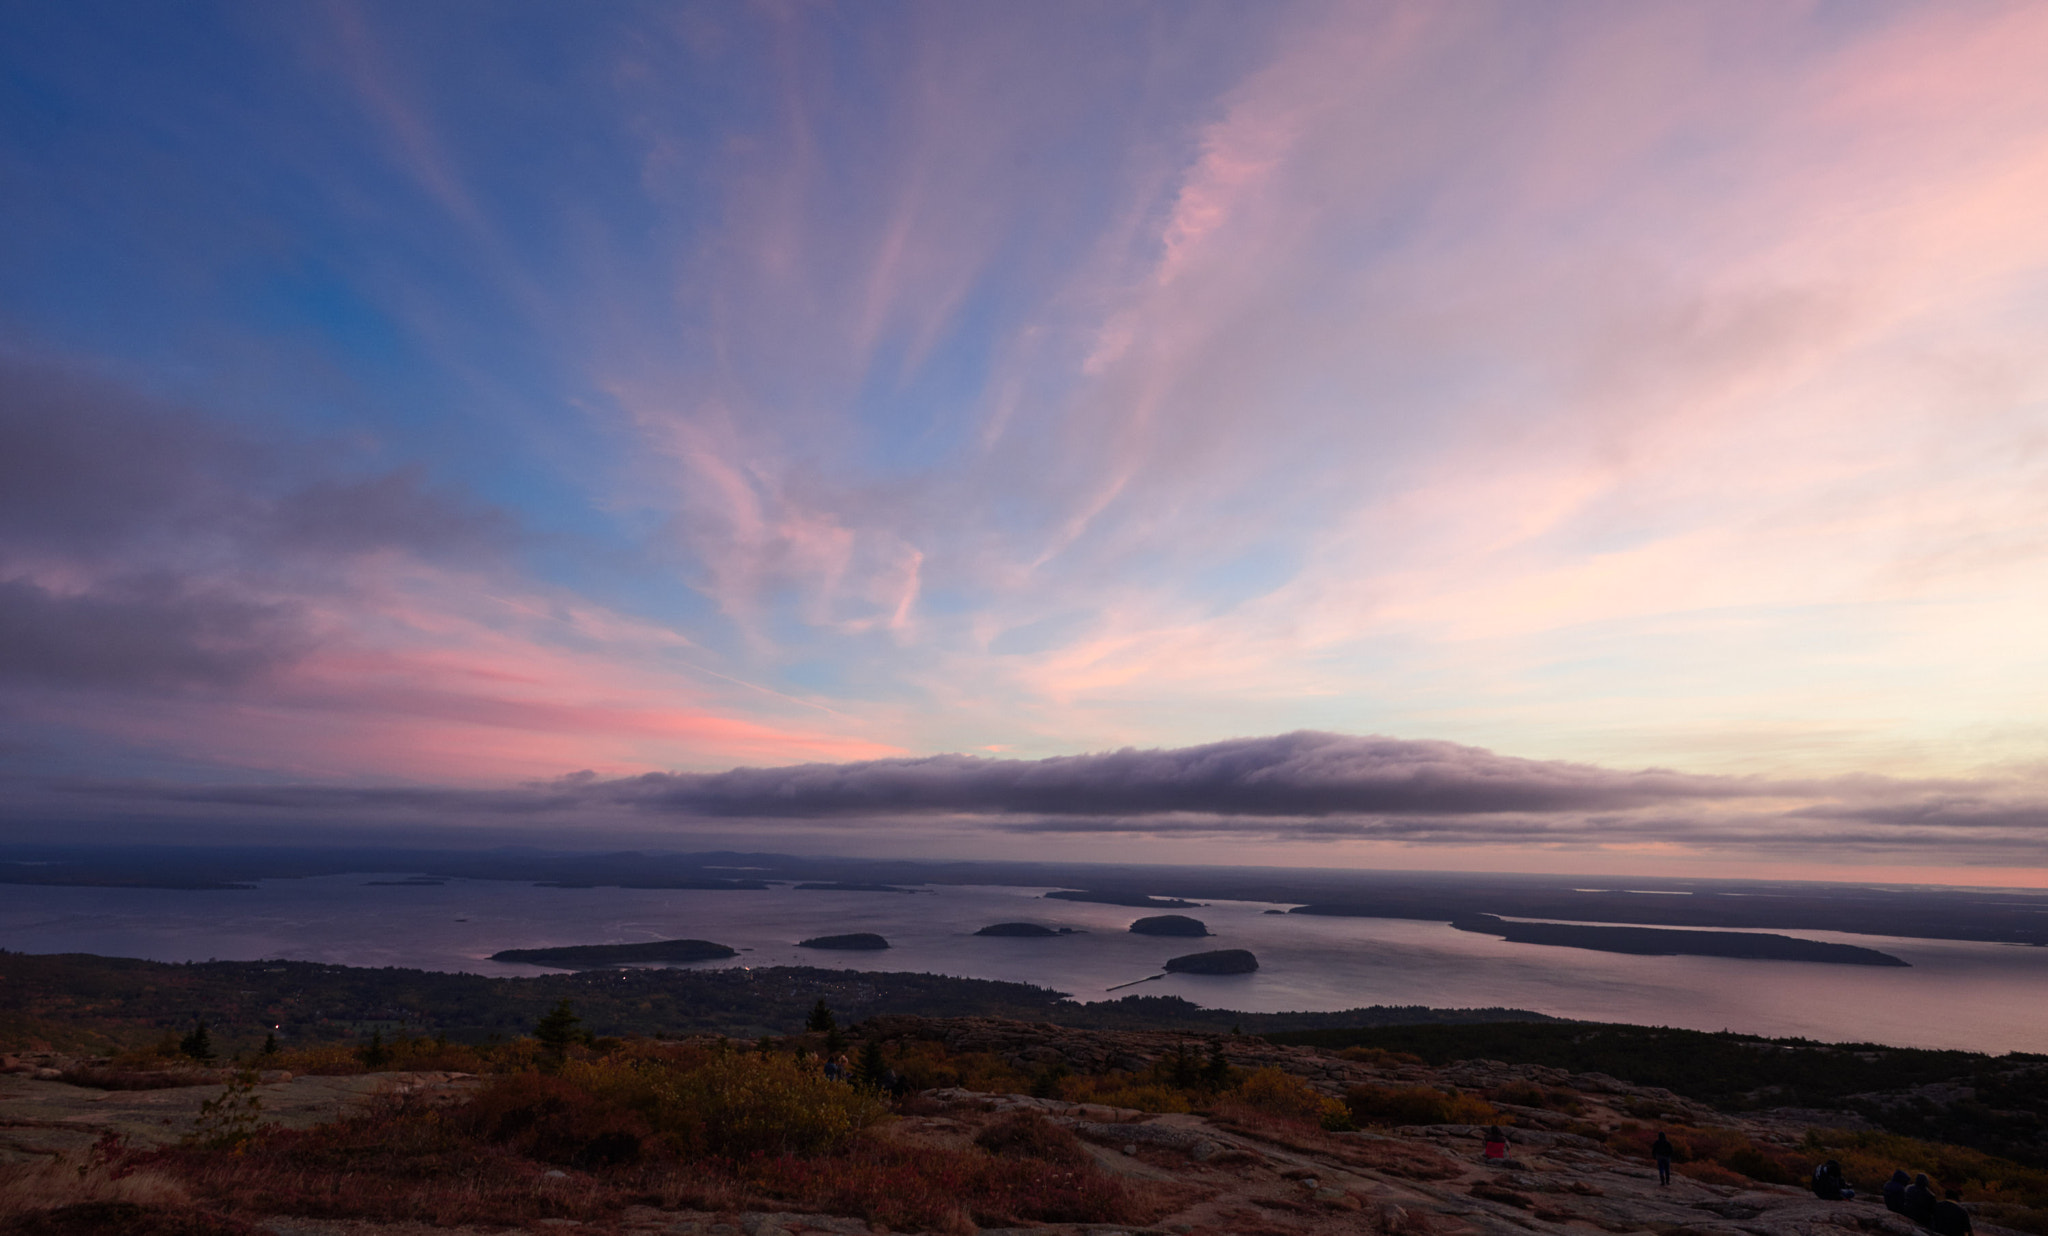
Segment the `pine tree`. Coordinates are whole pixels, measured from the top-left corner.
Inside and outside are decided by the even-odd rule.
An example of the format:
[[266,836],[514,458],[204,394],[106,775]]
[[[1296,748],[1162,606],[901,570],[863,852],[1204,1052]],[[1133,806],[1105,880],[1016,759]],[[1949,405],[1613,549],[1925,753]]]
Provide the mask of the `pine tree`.
[[179,1049],[182,1054],[202,1063],[210,1063],[215,1057],[207,1023],[201,1018],[193,1031],[180,1040]]
[[1210,1055],[1202,1070],[1202,1080],[1205,1087],[1212,1090],[1221,1090],[1227,1088],[1231,1074],[1231,1068],[1224,1054],[1222,1040],[1212,1041]]
[[836,1019],[822,996],[817,1001],[808,1015],[805,1028],[810,1032],[829,1032],[836,1029]]
[[887,1067],[880,1042],[876,1039],[869,1039],[863,1047],[856,1069],[857,1080],[863,1084],[877,1088],[882,1086]]
[[381,1029],[374,1030],[371,1042],[359,1051],[359,1056],[365,1066],[373,1069],[380,1068],[391,1061],[392,1054],[382,1038]]
[[580,1031],[581,1019],[574,1013],[572,1004],[566,997],[536,1023],[535,1036],[550,1059],[558,1063],[566,1058],[567,1048],[582,1038]]
[[268,1057],[273,1057],[280,1053],[274,1032],[267,1032],[265,1041],[261,1050],[261,1055]]

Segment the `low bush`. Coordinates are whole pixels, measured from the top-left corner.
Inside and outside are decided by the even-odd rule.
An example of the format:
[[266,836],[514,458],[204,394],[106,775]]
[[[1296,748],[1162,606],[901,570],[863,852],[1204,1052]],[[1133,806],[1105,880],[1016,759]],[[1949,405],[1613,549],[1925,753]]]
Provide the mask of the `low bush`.
[[1008,1116],[982,1129],[973,1140],[976,1145],[996,1156],[1031,1159],[1072,1167],[1090,1162],[1089,1155],[1072,1132],[1055,1124],[1037,1111],[1024,1111]]
[[1383,1086],[1368,1084],[1352,1087],[1343,1098],[1355,1121],[1361,1124],[1384,1125],[1478,1124],[1508,1123],[1499,1111],[1479,1098],[1452,1090],[1448,1091],[1427,1086]]
[[1320,1120],[1324,1111],[1325,1096],[1297,1076],[1269,1066],[1256,1069],[1227,1097],[1229,1102],[1264,1114],[1300,1120]]

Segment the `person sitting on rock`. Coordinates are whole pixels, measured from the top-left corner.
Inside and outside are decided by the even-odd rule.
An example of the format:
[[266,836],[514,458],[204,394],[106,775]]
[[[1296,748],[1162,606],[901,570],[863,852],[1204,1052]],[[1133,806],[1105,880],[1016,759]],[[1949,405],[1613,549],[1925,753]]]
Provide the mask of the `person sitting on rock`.
[[1923,1225],[1930,1224],[1937,1199],[1927,1174],[1921,1173],[1915,1175],[1913,1183],[1905,1189],[1902,1199],[1902,1213],[1915,1222]]
[[1650,1152],[1655,1160],[1661,1185],[1668,1186],[1671,1178],[1671,1165],[1674,1153],[1674,1149],[1664,1132],[1660,1131],[1650,1148]]
[[1507,1139],[1505,1134],[1497,1124],[1488,1127],[1485,1133],[1484,1156],[1486,1160],[1493,1162],[1503,1162],[1507,1155]]
[[1959,1189],[1951,1188],[1946,1190],[1944,1199],[1934,1204],[1929,1225],[1940,1236],[1973,1236],[1973,1226],[1969,1214],[1961,1203],[1961,1195]]
[[1896,1170],[1882,1188],[1883,1201],[1889,1210],[1896,1213],[1904,1213],[1904,1194],[1910,1183],[1910,1177],[1902,1170]]
[[1839,1163],[1831,1158],[1814,1169],[1812,1181],[1812,1191],[1817,1198],[1833,1201],[1848,1200],[1854,1196],[1853,1191],[1846,1185]]

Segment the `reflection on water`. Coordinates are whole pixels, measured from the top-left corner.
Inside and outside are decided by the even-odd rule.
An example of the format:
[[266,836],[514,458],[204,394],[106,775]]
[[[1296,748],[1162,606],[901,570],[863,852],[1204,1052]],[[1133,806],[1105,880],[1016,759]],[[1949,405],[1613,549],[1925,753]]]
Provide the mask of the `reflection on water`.
[[[400,874],[265,881],[258,890],[214,892],[0,886],[0,948],[39,953],[72,951],[173,961],[277,958],[513,975],[540,971],[486,960],[497,949],[696,937],[748,950],[728,965],[782,965],[927,972],[1033,983],[1091,1001],[1109,998],[1104,989],[1155,973],[1170,956],[1211,948],[1249,947],[1263,968],[1250,976],[1172,976],[1117,993],[1173,994],[1207,1006],[1254,1011],[1325,1010],[1376,1004],[1517,1007],[1573,1018],[1988,1051],[2048,1051],[2048,949],[1809,932],[1795,934],[1880,949],[1912,963],[1909,969],[1688,957],[1638,957],[1508,942],[1430,922],[1272,915],[1266,903],[1215,903],[1194,912],[1215,935],[1208,941],[1132,936],[1125,929],[1143,910],[1041,899],[1042,888],[949,886],[914,894],[774,890],[747,892],[537,888],[514,883],[456,880],[437,886],[371,886]],[[886,953],[819,952],[794,946],[802,937],[857,931],[880,932],[895,946]],[[975,937],[979,927],[1011,919],[1074,927],[1087,933],[1043,939]]]

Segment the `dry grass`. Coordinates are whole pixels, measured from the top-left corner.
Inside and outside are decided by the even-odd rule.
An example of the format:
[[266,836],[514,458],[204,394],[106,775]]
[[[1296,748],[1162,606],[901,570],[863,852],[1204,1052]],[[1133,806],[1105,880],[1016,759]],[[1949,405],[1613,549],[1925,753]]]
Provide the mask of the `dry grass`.
[[11,1220],[33,1213],[86,1204],[119,1203],[148,1206],[184,1206],[191,1201],[189,1190],[173,1175],[159,1170],[128,1171],[125,1156],[105,1144],[83,1156],[68,1156],[49,1161],[0,1167],[0,1220]]

